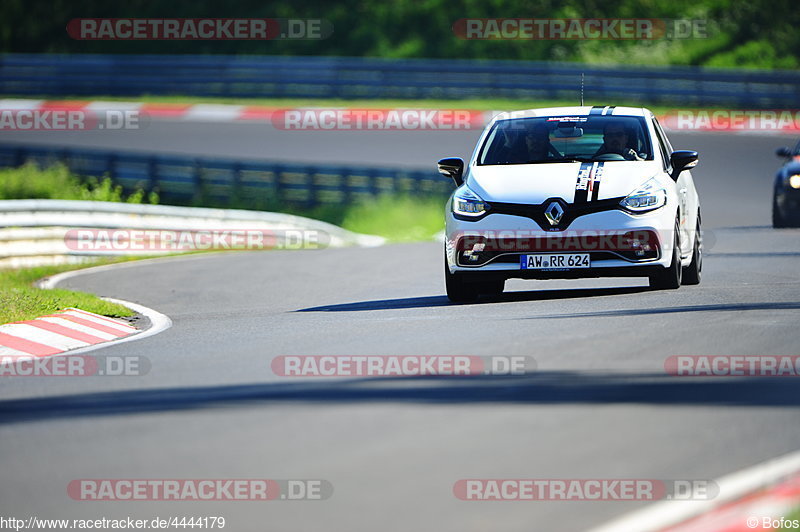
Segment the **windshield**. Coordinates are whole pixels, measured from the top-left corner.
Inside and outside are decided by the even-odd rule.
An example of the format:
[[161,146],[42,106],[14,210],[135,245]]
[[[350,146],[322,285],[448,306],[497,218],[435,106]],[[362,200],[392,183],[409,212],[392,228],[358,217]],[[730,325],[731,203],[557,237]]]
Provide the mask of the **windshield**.
[[554,116],[498,120],[486,138],[479,155],[478,165],[498,165],[564,162],[653,160],[653,152],[643,117],[619,116]]

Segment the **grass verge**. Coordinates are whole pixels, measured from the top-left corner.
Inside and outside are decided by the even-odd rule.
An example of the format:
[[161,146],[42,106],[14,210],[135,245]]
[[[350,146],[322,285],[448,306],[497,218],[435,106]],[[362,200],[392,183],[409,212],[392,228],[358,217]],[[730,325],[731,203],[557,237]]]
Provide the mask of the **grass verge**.
[[426,197],[390,196],[379,196],[375,201],[360,204],[347,208],[342,221],[342,227],[353,232],[383,236],[392,242],[404,242],[424,240],[429,240],[438,232],[444,228],[444,199],[436,197]]
[[33,283],[42,278],[66,271],[81,269],[86,267],[127,261],[129,258],[116,258],[112,259],[104,259],[88,264],[77,264],[26,268],[14,270],[0,270],[0,324],[28,320],[58,311],[68,307],[75,307],[90,312],[112,317],[130,317],[135,313],[123,306],[107,302],[92,294],[60,289],[45,290],[35,287]]
[[[798,508],[793,511],[786,517],[786,521],[788,521],[791,525],[793,521],[800,522],[800,508]],[[790,530],[794,531],[797,530],[797,527],[791,526],[784,526],[781,530]]]
[[[80,102],[103,101],[119,101],[187,105],[203,103],[275,107],[279,108],[328,107],[367,109],[415,108],[428,109],[465,109],[482,111],[503,110],[512,110],[579,105],[579,89],[576,88],[576,99],[461,99],[457,100],[435,99],[368,99],[364,100],[289,98],[284,99],[264,98],[209,97],[148,95],[124,97],[99,95],[92,97],[81,96],[71,97],[59,97],[60,99]],[[584,105],[625,105],[635,107],[646,107],[658,115],[682,107],[678,104],[669,106],[652,104],[640,101],[603,101],[587,98]],[[3,97],[31,99],[38,96],[24,95],[6,95]],[[711,106],[706,109],[729,108],[724,106]],[[691,106],[695,109],[705,108],[702,106]],[[37,97],[48,99],[47,95]]]
[[[104,301],[95,295],[61,289],[45,290],[33,286],[34,282],[41,278],[65,271],[79,269],[89,266],[128,261],[131,257],[102,259],[88,264],[75,264],[7,270],[0,270],[0,324],[28,320],[69,307],[73,307],[103,315],[115,317],[124,317],[133,315],[132,311],[122,306]],[[158,203],[157,194],[146,195],[141,189],[125,196],[120,186],[114,185],[110,179],[84,178],[71,174],[65,165],[56,165],[43,169],[33,164],[27,164],[21,167],[0,169],[0,200],[15,199],[57,199],[141,203],[145,202]]]

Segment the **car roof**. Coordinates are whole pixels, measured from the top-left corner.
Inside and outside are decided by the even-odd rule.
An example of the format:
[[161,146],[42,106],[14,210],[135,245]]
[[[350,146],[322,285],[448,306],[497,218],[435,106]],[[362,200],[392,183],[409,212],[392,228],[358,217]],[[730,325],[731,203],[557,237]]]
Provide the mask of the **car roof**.
[[494,117],[493,121],[505,120],[519,118],[545,117],[558,116],[586,116],[593,115],[632,116],[647,117],[652,115],[651,111],[645,108],[624,107],[610,106],[573,106],[569,107],[554,107],[502,112]]

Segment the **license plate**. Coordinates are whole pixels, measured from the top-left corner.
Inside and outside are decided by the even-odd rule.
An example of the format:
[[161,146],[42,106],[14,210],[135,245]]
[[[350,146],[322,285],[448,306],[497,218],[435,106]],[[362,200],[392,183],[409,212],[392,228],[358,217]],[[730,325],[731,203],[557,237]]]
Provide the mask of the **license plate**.
[[520,255],[520,265],[521,269],[542,270],[564,270],[590,267],[590,256],[587,252],[582,254],[546,254],[524,255]]

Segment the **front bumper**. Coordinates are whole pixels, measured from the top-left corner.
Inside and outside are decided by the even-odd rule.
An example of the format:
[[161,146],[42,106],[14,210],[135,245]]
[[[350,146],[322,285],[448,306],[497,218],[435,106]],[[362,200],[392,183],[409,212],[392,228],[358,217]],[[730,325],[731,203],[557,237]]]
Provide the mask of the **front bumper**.
[[[511,278],[540,279],[627,276],[648,276],[658,268],[668,267],[671,263],[674,241],[675,211],[663,208],[644,214],[633,214],[618,209],[588,214],[575,219],[565,231],[545,231],[532,219],[521,216],[494,213],[476,221],[459,220],[448,210],[446,217],[446,237],[445,242],[448,267],[451,273],[462,272],[468,277],[507,279]],[[590,253],[591,267],[565,270],[525,270],[520,267],[520,256],[540,253]]]
[[776,201],[780,210],[784,217],[800,217],[800,189],[795,189],[785,186],[776,190]]

